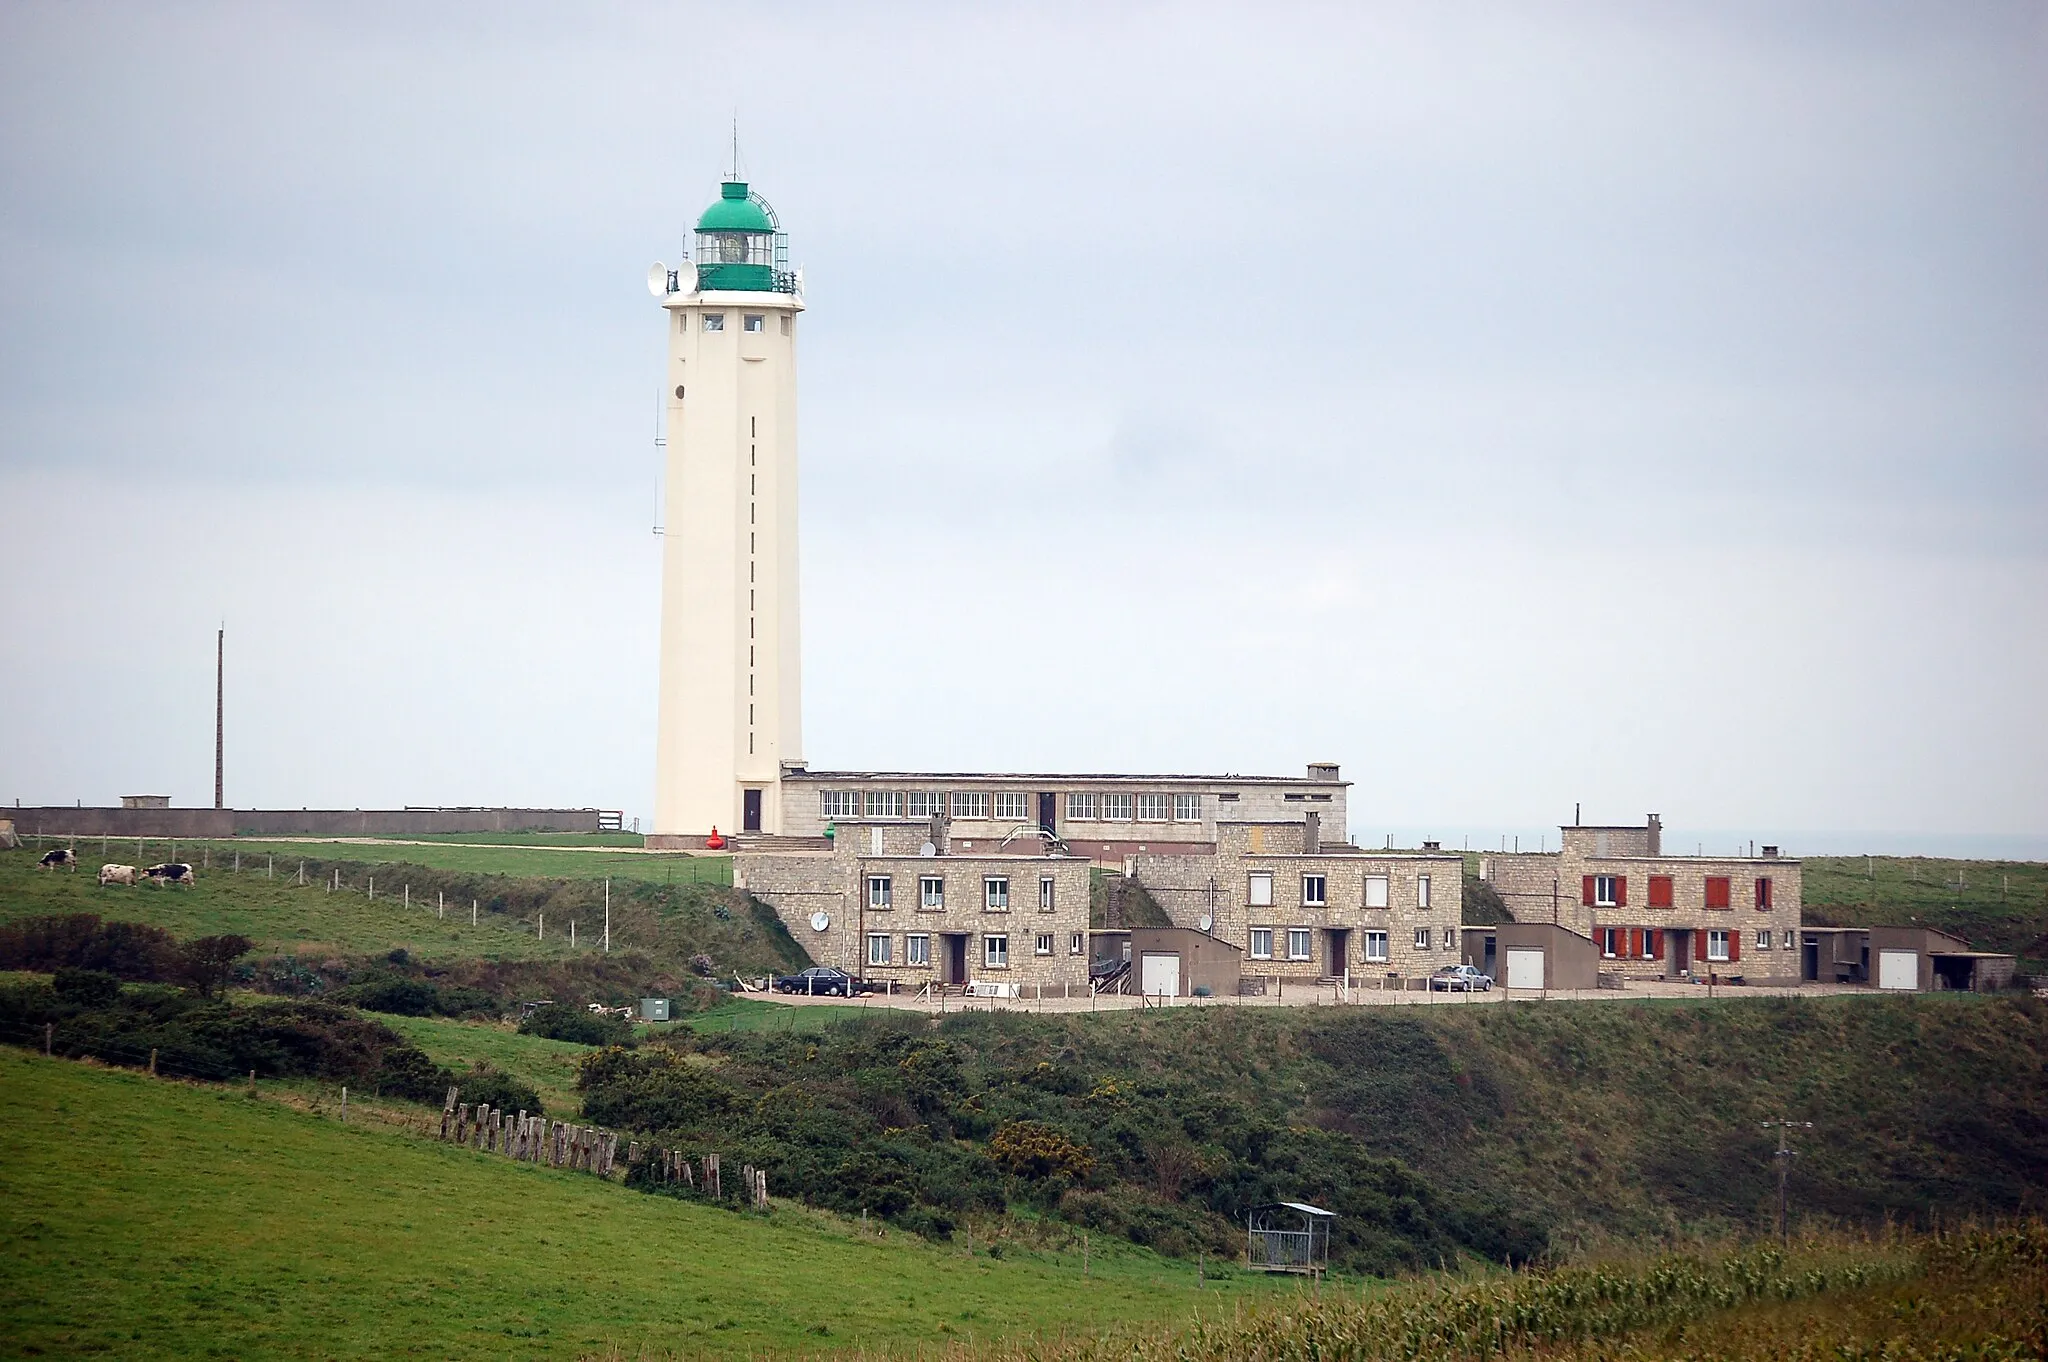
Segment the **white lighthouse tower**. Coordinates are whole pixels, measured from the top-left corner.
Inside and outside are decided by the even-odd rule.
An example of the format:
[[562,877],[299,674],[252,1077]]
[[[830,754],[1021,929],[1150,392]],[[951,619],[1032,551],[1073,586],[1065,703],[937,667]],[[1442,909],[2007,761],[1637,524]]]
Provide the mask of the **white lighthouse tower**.
[[783,826],[780,779],[784,764],[802,764],[798,570],[795,350],[797,317],[803,309],[800,278],[788,269],[786,238],[770,205],[734,176],[696,224],[694,261],[672,270],[656,265],[648,281],[667,316],[666,481],[655,835],[694,839],[712,831],[777,833]]

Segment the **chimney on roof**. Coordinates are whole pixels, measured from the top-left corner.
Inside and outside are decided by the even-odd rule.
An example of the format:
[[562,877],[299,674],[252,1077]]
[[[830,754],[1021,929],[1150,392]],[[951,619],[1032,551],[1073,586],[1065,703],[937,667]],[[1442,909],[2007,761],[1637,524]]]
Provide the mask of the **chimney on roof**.
[[1340,764],[1332,762],[1318,762],[1307,764],[1307,778],[1312,781],[1335,782],[1339,780]]
[[1647,851],[1649,856],[1660,856],[1662,826],[1660,814],[1653,812],[1647,815]]
[[1421,849],[1426,852],[1436,852],[1441,851],[1441,845],[1440,841],[1430,840],[1424,840],[1421,844]]
[[1311,855],[1320,854],[1320,813],[1313,811],[1305,813],[1304,824],[1304,853]]
[[1767,844],[1761,848],[1762,857],[1766,859],[1779,859],[1780,851],[1779,845]]

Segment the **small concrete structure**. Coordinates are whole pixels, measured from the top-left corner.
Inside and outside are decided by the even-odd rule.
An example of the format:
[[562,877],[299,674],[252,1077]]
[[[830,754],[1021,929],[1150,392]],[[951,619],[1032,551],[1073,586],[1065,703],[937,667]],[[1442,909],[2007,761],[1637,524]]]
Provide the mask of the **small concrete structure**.
[[1209,996],[1234,996],[1239,992],[1244,952],[1208,933],[1182,928],[1135,927],[1128,929],[1129,955],[1133,969],[1133,986],[1129,991],[1155,996],[1190,997],[1202,990]]
[[1486,927],[1464,928],[1462,933],[1464,962],[1493,977],[1497,987],[1530,990],[1595,990],[1599,985],[1600,952],[1592,939],[1557,924],[1508,922]]
[[127,809],[165,809],[170,807],[170,795],[125,795],[120,797],[120,807]]
[[2012,955],[1973,951],[1966,940],[1936,929],[1923,927],[1873,927],[1868,930],[1869,956],[1874,968],[1874,981],[1880,989],[1904,991],[1983,991],[2010,986],[2017,959]]
[[639,1003],[639,1020],[646,1022],[665,1022],[670,1020],[670,1000],[664,996],[660,998],[640,998]]

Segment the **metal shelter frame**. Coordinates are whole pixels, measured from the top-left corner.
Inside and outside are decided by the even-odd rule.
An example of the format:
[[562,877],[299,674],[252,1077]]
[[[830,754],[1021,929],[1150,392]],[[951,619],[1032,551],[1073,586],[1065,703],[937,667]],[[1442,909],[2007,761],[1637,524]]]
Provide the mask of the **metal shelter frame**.
[[1254,1271],[1297,1273],[1319,1277],[1328,1271],[1330,1229],[1336,1217],[1332,1212],[1301,1202],[1281,1202],[1252,1208],[1247,1217],[1246,1269]]

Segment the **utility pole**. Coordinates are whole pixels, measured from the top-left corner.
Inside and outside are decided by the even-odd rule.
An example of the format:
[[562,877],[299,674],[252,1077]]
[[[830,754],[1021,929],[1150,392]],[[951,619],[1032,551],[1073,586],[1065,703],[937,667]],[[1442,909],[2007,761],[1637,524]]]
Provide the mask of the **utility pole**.
[[1788,1184],[1789,1168],[1795,1152],[1789,1147],[1789,1131],[1794,1128],[1809,1130],[1815,1128],[1813,1123],[1781,1119],[1763,1121],[1762,1126],[1767,1129],[1776,1127],[1780,1133],[1779,1145],[1774,1157],[1778,1166],[1778,1216],[1781,1247],[1789,1248],[1789,1213]]
[[216,810],[224,809],[224,622],[217,631],[216,733],[214,806]]

